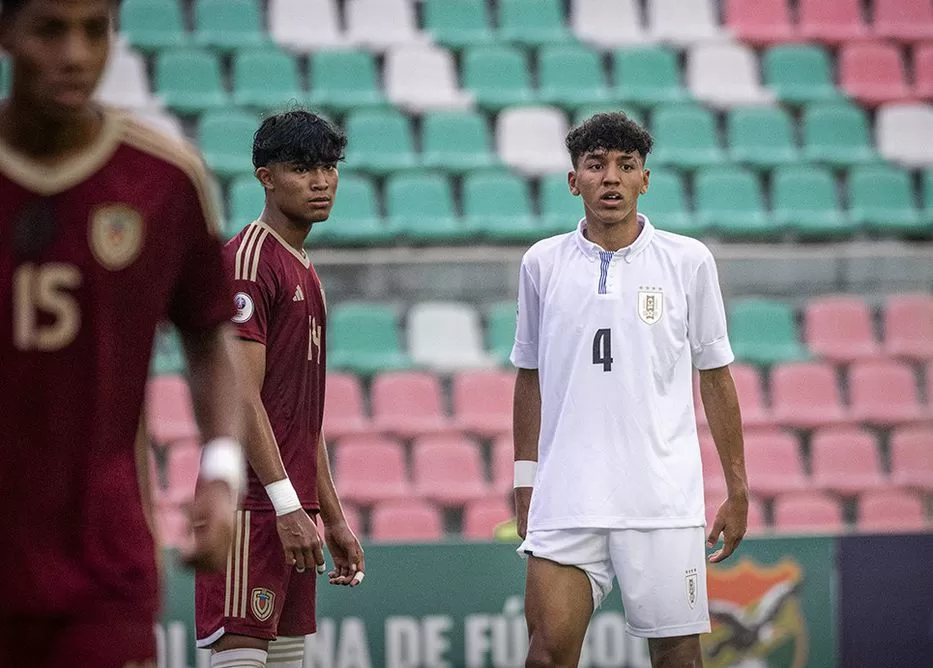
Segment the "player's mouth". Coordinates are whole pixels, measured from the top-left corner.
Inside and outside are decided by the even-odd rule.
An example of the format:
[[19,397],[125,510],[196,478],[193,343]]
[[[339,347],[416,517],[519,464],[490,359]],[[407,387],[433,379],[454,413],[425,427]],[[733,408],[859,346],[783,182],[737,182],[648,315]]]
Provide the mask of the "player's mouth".
[[309,204],[316,207],[324,207],[330,205],[332,200],[328,197],[319,197],[308,200]]
[[605,193],[601,196],[599,201],[605,206],[612,207],[616,207],[622,205],[623,199],[620,193],[612,191]]
[[51,87],[53,101],[63,106],[74,107],[84,105],[91,96],[93,92],[93,86],[80,82],[65,82]]

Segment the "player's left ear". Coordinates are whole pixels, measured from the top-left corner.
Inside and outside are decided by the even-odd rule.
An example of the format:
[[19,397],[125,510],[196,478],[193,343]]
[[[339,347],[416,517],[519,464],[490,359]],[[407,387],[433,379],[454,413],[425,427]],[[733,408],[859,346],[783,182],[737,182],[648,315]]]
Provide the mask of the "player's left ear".
[[644,194],[648,191],[650,179],[650,170],[647,168],[643,168],[643,182],[640,190],[640,194]]
[[575,196],[580,196],[580,191],[576,183],[576,176],[575,171],[571,170],[568,174],[568,184],[570,192]]

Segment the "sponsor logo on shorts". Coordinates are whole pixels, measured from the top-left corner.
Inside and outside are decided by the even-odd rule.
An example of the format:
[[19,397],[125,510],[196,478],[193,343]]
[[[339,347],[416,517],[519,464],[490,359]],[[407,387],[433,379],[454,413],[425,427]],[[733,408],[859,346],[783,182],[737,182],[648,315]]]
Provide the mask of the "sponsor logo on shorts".
[[695,609],[698,594],[697,590],[698,586],[698,576],[697,569],[688,569],[685,576],[686,582],[687,601],[691,609]]
[[237,292],[234,297],[235,306],[237,311],[231,320],[235,323],[240,324],[247,322],[252,317],[254,310],[254,304],[250,296],[243,292]]
[[251,609],[254,616],[258,621],[263,622],[270,618],[274,610],[274,606],[275,596],[274,592],[266,588],[257,588],[252,589],[251,598]]
[[660,287],[644,286],[640,286],[638,294],[638,315],[641,320],[648,325],[652,325],[658,322],[661,318],[663,314],[663,292]]

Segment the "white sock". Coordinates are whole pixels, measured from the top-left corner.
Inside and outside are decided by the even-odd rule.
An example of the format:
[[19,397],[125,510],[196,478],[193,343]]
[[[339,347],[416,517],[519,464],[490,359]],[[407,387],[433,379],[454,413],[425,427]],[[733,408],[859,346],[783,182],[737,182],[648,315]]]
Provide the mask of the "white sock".
[[218,652],[212,653],[210,659],[210,668],[266,668],[267,652],[259,649],[241,648],[239,649],[231,649]]
[[304,656],[304,650],[305,640],[304,636],[298,636],[296,637],[279,637],[269,643],[268,650],[268,666],[278,668],[302,668]]

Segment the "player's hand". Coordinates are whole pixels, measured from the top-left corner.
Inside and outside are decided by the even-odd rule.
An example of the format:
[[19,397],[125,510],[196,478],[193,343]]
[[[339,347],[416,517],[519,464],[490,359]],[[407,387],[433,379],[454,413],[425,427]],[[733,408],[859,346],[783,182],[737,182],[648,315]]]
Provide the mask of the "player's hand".
[[202,571],[222,571],[225,567],[227,555],[234,532],[236,509],[236,501],[227,483],[216,480],[198,483],[194,499],[189,508],[189,515],[193,537],[189,546],[182,548],[182,561],[190,566]]
[[322,547],[322,543],[313,519],[301,508],[290,513],[277,517],[276,525],[278,534],[283,547],[286,564],[295,567],[298,572],[302,572],[306,569],[323,568],[325,562]]
[[357,538],[345,522],[324,526],[325,539],[328,549],[334,562],[334,568],[328,574],[330,584],[337,585],[346,585],[354,587],[359,585],[365,572],[365,560],[362,548]]
[[516,517],[516,529],[520,538],[525,539],[527,531],[527,522],[533,487],[518,487],[514,489],[514,497]]
[[709,556],[709,561],[714,563],[722,561],[729,557],[739,544],[747,531],[748,497],[747,492],[743,494],[734,494],[729,496],[720,507],[717,513],[708,536],[707,547],[711,548],[716,545],[722,533],[724,546]]

